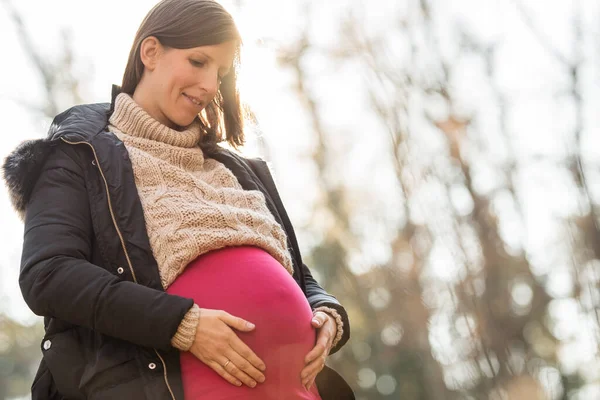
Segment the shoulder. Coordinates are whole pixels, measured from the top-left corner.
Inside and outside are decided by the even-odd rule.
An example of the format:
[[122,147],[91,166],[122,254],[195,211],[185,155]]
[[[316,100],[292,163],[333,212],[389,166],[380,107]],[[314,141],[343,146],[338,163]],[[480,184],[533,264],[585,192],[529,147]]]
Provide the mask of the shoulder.
[[260,172],[261,177],[265,175],[269,177],[271,180],[275,180],[275,170],[273,164],[269,161],[261,157],[249,157],[245,159],[248,164],[252,166],[252,169],[256,172]]
[[95,103],[91,104],[83,104],[72,107],[57,115],[53,120],[46,139],[51,141],[63,138],[70,140],[82,140],[89,141],[96,135],[104,131],[108,124],[110,109],[110,103]]
[[239,162],[243,163],[252,168],[253,170],[257,168],[262,169],[266,168],[272,170],[272,166],[270,162],[266,161],[263,157],[257,156],[250,157],[245,155],[241,153],[224,147],[220,147],[219,153],[227,157],[235,159]]
[[233,157],[234,157],[251,169],[261,180],[267,179],[274,180],[275,175],[275,171],[272,162],[269,161],[259,156],[254,156],[252,157],[243,155],[239,153],[230,150],[224,149]]
[[79,160],[79,156],[74,148],[59,140],[52,141],[44,139],[24,141],[5,158],[1,166],[2,176],[13,207],[22,217],[34,188],[40,177],[45,171],[53,169],[65,169],[82,176]]
[[95,103],[74,106],[59,114],[54,118],[45,138],[24,141],[19,145],[4,159],[1,167],[3,178],[13,206],[19,213],[23,212],[33,188],[44,168],[77,168],[78,157],[73,146],[66,146],[61,139],[72,141],[89,141],[94,137],[105,130],[108,121],[109,103]]

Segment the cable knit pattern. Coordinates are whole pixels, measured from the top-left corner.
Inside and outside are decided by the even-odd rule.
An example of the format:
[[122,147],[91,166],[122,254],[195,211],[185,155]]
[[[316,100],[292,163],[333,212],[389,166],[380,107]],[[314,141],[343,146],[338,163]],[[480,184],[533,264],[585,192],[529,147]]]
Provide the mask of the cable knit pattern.
[[[221,163],[213,159],[206,159],[198,144],[202,134],[198,119],[181,131],[174,130],[155,120],[127,94],[121,93],[116,97],[115,109],[109,120],[109,128],[126,146],[132,163],[135,180],[143,209],[151,247],[158,264],[162,285],[166,290],[190,262],[204,253],[228,246],[253,245],[264,249],[283,265],[289,273],[293,275],[293,266],[285,232],[270,213],[263,193],[256,190],[244,190],[233,173]],[[188,312],[173,340],[179,349],[191,344],[189,325],[196,321],[198,313]]]

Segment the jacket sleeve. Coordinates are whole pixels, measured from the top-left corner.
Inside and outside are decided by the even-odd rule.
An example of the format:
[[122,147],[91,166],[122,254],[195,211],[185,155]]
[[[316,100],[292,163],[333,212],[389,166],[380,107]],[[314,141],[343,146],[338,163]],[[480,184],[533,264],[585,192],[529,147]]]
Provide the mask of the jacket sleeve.
[[171,340],[185,314],[193,306],[193,301],[121,279],[103,268],[91,263],[93,233],[88,195],[82,169],[75,160],[77,156],[73,150],[59,145],[50,154],[33,187],[25,212],[24,240],[19,283],[25,301],[35,314],[55,318],[140,345],[166,350],[171,348]]

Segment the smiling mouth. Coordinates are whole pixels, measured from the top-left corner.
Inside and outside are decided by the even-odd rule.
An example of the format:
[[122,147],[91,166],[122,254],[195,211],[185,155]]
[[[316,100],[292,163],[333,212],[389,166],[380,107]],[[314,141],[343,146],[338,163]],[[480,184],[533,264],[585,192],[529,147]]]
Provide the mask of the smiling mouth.
[[202,103],[203,104],[201,100],[197,98],[190,96],[185,93],[182,93],[185,97],[191,101],[192,103],[198,107],[202,107]]

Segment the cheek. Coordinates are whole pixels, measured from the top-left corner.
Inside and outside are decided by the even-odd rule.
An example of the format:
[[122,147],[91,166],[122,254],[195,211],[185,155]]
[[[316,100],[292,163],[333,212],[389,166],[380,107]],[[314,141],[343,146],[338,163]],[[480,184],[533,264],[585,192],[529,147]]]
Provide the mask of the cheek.
[[188,87],[194,85],[198,78],[197,73],[193,68],[179,65],[171,70],[172,77],[173,89],[177,90],[182,91]]
[[159,83],[160,89],[163,93],[171,93],[178,90],[182,91],[182,83],[186,80],[186,76],[190,74],[185,67],[178,62],[174,62],[170,60],[166,60],[163,64],[160,65],[160,70],[157,71],[158,73],[157,79]]
[[164,105],[168,108],[177,106],[180,100],[181,92],[186,88],[186,81],[190,81],[185,77],[185,71],[180,68],[179,69],[171,68],[162,81],[161,89]]

